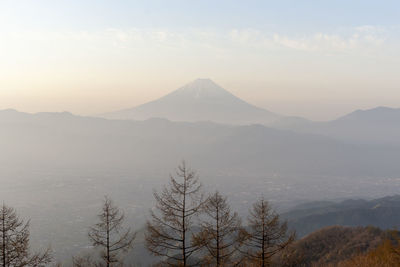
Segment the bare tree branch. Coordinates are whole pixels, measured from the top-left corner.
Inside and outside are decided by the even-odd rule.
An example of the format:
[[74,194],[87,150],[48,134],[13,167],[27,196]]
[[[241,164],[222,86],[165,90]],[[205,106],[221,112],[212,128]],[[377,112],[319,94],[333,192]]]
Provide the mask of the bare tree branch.
[[[98,216],[100,222],[91,227],[88,234],[90,240],[93,246],[103,248],[103,259],[106,267],[117,265],[121,263],[121,261],[118,257],[121,252],[127,252],[132,246],[137,233],[132,233],[130,228],[126,229],[123,229],[124,215],[119,208],[114,205],[111,199],[105,197],[101,213]],[[86,260],[79,259],[84,262]]]
[[148,249],[153,255],[165,257],[166,259],[165,264],[173,266],[190,266],[188,259],[194,252],[200,249],[198,245],[191,243],[189,234],[192,229],[192,219],[200,210],[204,203],[204,198],[201,192],[202,187],[195,172],[186,167],[186,163],[183,161],[176,171],[176,176],[170,176],[170,182],[168,187],[164,187],[161,193],[154,192],[154,196],[156,201],[155,212],[151,212],[152,220],[147,222],[146,239],[146,244]]
[[50,248],[41,253],[31,254],[29,250],[29,239],[30,235],[29,228],[29,221],[25,222],[19,218],[14,209],[3,204],[0,209],[0,267],[6,267],[17,266],[22,267],[26,266],[33,267],[43,267],[48,265],[52,260]]

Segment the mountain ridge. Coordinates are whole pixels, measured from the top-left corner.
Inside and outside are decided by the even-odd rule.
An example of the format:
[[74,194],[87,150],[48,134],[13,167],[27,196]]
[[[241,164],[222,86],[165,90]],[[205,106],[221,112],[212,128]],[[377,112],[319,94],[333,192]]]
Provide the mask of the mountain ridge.
[[329,121],[317,122],[300,119],[293,119],[291,120],[284,118],[275,122],[270,126],[276,128],[290,130],[295,132],[310,133],[327,136],[338,140],[352,143],[365,144],[393,145],[400,146],[400,139],[397,137],[400,136],[400,108],[380,107],[363,110],[359,109],[333,120]]
[[138,106],[110,113],[102,114],[101,117],[112,119],[126,119],[143,120],[156,117],[168,119],[172,121],[187,121],[191,122],[200,121],[213,121],[218,123],[233,124],[269,123],[280,118],[281,116],[248,103],[234,95],[209,79],[197,79],[160,98]]
[[[396,159],[400,153],[400,149],[389,150],[385,147],[373,147],[347,144],[321,135],[299,133],[276,129],[257,124],[251,125],[227,125],[210,122],[176,122],[160,119],[141,121],[108,120],[102,118],[82,117],[63,113],[45,114],[25,114],[27,118],[21,121],[1,117],[0,111],[1,140],[5,148],[9,148],[9,153],[0,158],[8,162],[26,158],[33,162],[39,161],[47,164],[56,152],[60,153],[57,164],[62,163],[64,158],[66,163],[89,164],[100,164],[104,161],[111,163],[113,167],[130,167],[134,162],[142,168],[155,163],[167,166],[175,164],[177,160],[184,158],[194,162],[198,162],[200,167],[233,171],[257,169],[257,174],[273,170],[281,173],[345,175],[375,175],[384,176],[397,174],[399,169]],[[32,158],[20,151],[31,151],[37,154]],[[376,165],[377,159],[387,159]],[[143,151],[138,154],[133,151]]]
[[374,226],[383,229],[391,229],[397,226],[400,219],[400,195],[393,195],[371,200],[359,199],[349,199],[339,202],[328,201],[324,202],[313,202],[305,203],[291,209],[291,211],[283,213],[282,217],[288,220],[289,225],[302,237],[321,228],[335,225],[350,226]]

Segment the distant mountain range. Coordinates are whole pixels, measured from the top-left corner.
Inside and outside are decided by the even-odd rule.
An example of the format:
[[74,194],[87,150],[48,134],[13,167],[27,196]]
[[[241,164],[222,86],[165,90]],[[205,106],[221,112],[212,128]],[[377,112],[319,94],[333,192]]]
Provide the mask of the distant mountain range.
[[397,229],[400,225],[400,195],[381,198],[368,201],[360,199],[353,200],[351,199],[340,202],[340,203],[327,201],[312,202],[300,205],[294,208],[289,212],[282,214],[283,218],[287,219],[291,228],[295,229],[299,237],[301,237],[324,227],[337,225],[346,226],[374,226],[383,229]]
[[324,122],[314,122],[299,118],[284,118],[273,123],[269,126],[282,129],[286,129],[298,132],[318,134],[334,138],[340,140],[353,143],[375,144],[396,145],[400,145],[400,109],[397,109],[385,107],[377,107],[377,108],[366,110],[358,110],[332,121]]
[[67,112],[30,114],[9,110],[0,111],[0,142],[8,153],[2,153],[0,159],[11,162],[12,160],[21,161],[25,158],[30,161],[51,160],[57,155],[59,164],[64,160],[81,164],[102,164],[106,162],[115,166],[135,165],[142,168],[155,163],[165,166],[174,166],[178,160],[185,158],[208,168],[220,168],[244,171],[248,169],[255,170],[259,173],[265,171],[285,173],[373,176],[398,175],[400,171],[398,161],[400,150],[400,109],[380,108],[363,111],[359,110],[333,121],[325,122],[314,122],[298,117],[284,117],[256,107],[236,97],[208,79],[198,79],[162,98],[135,108],[103,115],[109,119],[75,116]]
[[234,126],[204,122],[191,123],[185,122],[173,122],[162,119],[154,119],[143,121],[127,121],[75,116],[69,113],[48,113],[28,114],[10,110],[0,111],[0,143],[2,150],[0,157],[1,164],[16,164],[21,163],[44,164],[52,166],[76,164],[80,166],[89,166],[121,168],[169,168],[176,165],[182,158],[196,163],[199,168],[230,172],[264,174],[268,172],[299,174],[375,176],[398,175],[400,171],[398,160],[400,156],[400,149],[363,145],[351,145],[318,135],[298,133],[270,128],[260,125]]
[[266,124],[277,120],[281,116],[252,105],[238,98],[209,79],[198,79],[190,83],[157,100],[132,108],[101,115],[101,117],[112,119],[119,119],[144,120],[152,118],[163,118],[174,121],[185,121],[189,122],[206,121],[211,121],[219,123],[234,124],[248,124],[257,123]]
[[107,119],[133,120],[144,120],[152,118],[164,118],[172,121],[193,122],[206,121],[225,124],[240,125],[260,124],[275,128],[289,130],[302,133],[308,133],[322,135],[340,140],[345,142],[367,144],[400,145],[400,109],[381,107],[368,110],[358,110],[332,121],[322,122],[311,121],[304,118],[283,116],[252,105],[238,98],[209,79],[198,79],[157,100],[136,107],[100,115]]

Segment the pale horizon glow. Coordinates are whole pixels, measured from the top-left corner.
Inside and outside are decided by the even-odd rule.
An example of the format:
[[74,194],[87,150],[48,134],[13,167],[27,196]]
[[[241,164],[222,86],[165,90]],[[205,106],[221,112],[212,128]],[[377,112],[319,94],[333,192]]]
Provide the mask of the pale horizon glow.
[[77,1],[7,1],[0,2],[0,109],[13,108],[23,112],[66,111],[82,115],[93,115],[133,107],[158,98],[197,78],[209,78],[245,101],[279,114],[301,116],[315,120],[333,119],[355,110],[384,106],[400,108],[400,97],[398,67],[400,63],[400,23],[395,11],[400,5],[395,1],[355,1],[351,4],[341,0],[331,4],[314,1],[282,1],[278,4],[265,1],[218,1],[204,1],[200,3],[181,1],[118,1],[85,1],[84,5]]

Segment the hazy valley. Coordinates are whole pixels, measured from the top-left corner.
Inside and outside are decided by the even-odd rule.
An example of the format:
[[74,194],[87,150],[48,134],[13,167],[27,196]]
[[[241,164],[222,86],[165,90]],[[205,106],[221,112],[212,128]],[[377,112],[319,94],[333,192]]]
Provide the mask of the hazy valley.
[[[199,173],[201,181],[208,191],[218,189],[228,196],[233,208],[245,217],[253,198],[264,196],[289,221],[289,225],[301,236],[328,225],[373,225],[386,229],[396,225],[399,210],[398,197],[394,198],[396,204],[387,206],[365,201],[339,201],[356,198],[371,199],[398,194],[400,183],[400,148],[395,137],[400,126],[400,112],[394,109],[380,108],[368,111],[359,111],[330,122],[315,122],[277,115],[254,107],[235,97],[209,80],[197,80],[162,99],[136,109],[104,115],[115,119],[76,116],[70,113],[43,113],[31,114],[10,110],[0,111],[1,183],[0,194],[3,200],[16,208],[24,217],[31,218],[33,247],[51,245],[57,258],[65,261],[89,245],[86,233],[96,215],[96,210],[104,195],[111,196],[126,213],[130,225],[137,230],[142,229],[154,202],[152,192],[167,182],[169,175],[183,158]],[[324,200],[319,204],[306,204],[301,208],[297,204]],[[160,116],[167,113],[173,117],[154,118],[142,116]],[[225,121],[217,120],[213,122],[214,114]],[[176,118],[175,114],[183,114],[187,117]],[[382,216],[388,216],[392,219],[382,221]]]

